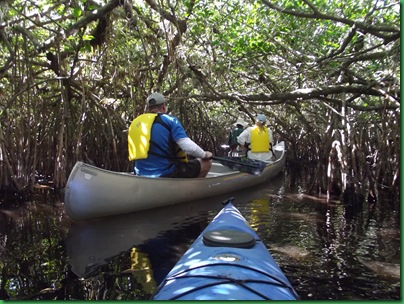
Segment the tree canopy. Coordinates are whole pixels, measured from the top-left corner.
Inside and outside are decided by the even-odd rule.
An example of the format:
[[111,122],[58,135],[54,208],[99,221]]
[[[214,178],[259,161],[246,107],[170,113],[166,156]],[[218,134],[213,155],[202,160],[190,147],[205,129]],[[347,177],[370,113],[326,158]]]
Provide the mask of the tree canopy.
[[380,186],[394,191],[399,186],[400,128],[400,25],[399,2],[374,0],[341,1],[337,0],[261,0],[257,1],[243,0],[211,1],[199,0],[1,0],[0,5],[0,126],[0,189],[12,188],[19,191],[31,186],[39,174],[52,177],[56,187],[63,187],[75,161],[84,160],[109,169],[126,170],[131,166],[127,159],[127,129],[132,119],[145,110],[145,99],[153,91],[159,91],[168,97],[171,112],[180,118],[190,137],[206,149],[219,153],[232,123],[240,116],[253,124],[256,113],[266,113],[277,140],[286,140],[288,148],[288,166],[308,171],[310,191],[321,192],[369,189],[372,197]]

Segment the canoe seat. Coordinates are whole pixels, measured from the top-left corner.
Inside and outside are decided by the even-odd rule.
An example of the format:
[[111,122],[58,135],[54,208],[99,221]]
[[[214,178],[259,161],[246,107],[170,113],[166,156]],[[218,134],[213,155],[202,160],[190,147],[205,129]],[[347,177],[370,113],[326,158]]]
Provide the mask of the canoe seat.
[[249,233],[241,231],[235,230],[230,230],[212,230],[204,233],[203,238],[203,242],[205,246],[214,247],[225,247],[246,248],[250,248],[254,247],[256,241],[253,235]]

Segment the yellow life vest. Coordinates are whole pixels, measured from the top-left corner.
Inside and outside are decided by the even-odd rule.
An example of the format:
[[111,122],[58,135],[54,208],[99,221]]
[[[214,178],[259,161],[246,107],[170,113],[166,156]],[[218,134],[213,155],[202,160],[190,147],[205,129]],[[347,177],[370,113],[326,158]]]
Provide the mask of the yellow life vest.
[[251,141],[250,145],[251,151],[255,153],[262,152],[269,152],[270,146],[270,141],[268,133],[268,128],[264,126],[260,128],[259,126],[255,125],[255,126],[251,128],[251,137],[250,141]]
[[138,159],[144,159],[148,157],[148,152],[150,147],[151,129],[153,123],[157,115],[156,113],[147,113],[139,116],[133,120],[129,128],[128,135],[128,142],[129,160],[132,161]]
[[[146,113],[139,116],[133,120],[129,128],[128,133],[128,142],[129,160],[132,161],[138,159],[144,159],[148,157],[150,147],[151,139],[151,130],[152,126],[155,121],[158,114],[156,113]],[[174,153],[173,161],[188,162],[187,154],[175,143],[175,145],[173,153]],[[169,126],[159,120],[162,125],[169,130]],[[155,153],[155,154],[160,156],[170,158],[170,155],[162,155]]]

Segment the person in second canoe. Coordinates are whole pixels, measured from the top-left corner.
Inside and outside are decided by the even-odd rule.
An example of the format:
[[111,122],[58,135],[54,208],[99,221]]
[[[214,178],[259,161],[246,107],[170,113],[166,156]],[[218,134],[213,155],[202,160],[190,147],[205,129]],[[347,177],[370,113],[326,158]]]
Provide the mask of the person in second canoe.
[[233,124],[235,128],[232,129],[229,135],[229,137],[228,144],[230,149],[229,154],[229,156],[239,156],[240,153],[241,155],[242,149],[240,146],[237,141],[237,137],[243,132],[248,123],[243,120],[245,119],[239,118],[238,118],[236,122]]
[[[154,92],[147,98],[148,112],[141,115],[134,119],[131,124],[129,129],[128,136],[129,160],[135,160],[134,171],[136,175],[150,177],[192,178],[199,177],[205,177],[209,171],[212,165],[212,152],[205,151],[189,138],[179,120],[175,117],[167,114],[167,102],[165,97],[161,93]],[[187,154],[196,158],[188,161]]]
[[266,125],[266,118],[264,114],[257,114],[256,121],[255,125],[246,129],[238,136],[237,140],[239,144],[243,147],[243,151],[247,153],[247,157],[251,159],[259,160],[263,161],[267,161],[271,159],[273,155],[272,151],[272,147],[273,141],[272,132]]

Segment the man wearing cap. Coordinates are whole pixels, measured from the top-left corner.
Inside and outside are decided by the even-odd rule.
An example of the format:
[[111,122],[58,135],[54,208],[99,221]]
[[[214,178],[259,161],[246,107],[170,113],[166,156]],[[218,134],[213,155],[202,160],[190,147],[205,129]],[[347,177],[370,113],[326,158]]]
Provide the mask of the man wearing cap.
[[[143,114],[134,119],[129,129],[128,136],[129,160],[135,160],[134,173],[140,176],[155,177],[190,178],[199,177],[205,177],[209,171],[212,165],[212,153],[201,148],[187,136],[185,131],[178,119],[175,117],[167,114],[167,102],[165,98],[162,94],[156,92],[147,97],[148,113]],[[195,157],[197,159],[188,160],[187,154]]]
[[228,144],[230,148],[230,149],[229,153],[231,157],[233,154],[238,157],[238,154],[242,152],[242,148],[240,146],[237,141],[237,137],[243,132],[245,128],[248,124],[244,120],[244,119],[239,117],[235,123],[232,125],[236,127],[230,132],[229,137]]
[[238,136],[237,140],[239,144],[243,147],[243,151],[247,151],[247,157],[251,159],[266,161],[270,160],[273,156],[271,149],[273,143],[272,132],[266,125],[266,118],[264,114],[258,114],[256,118],[256,124],[253,126],[246,129]]

